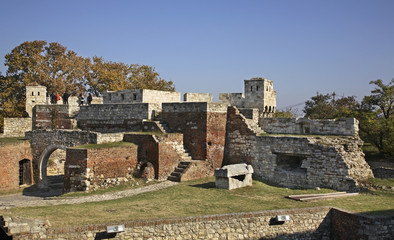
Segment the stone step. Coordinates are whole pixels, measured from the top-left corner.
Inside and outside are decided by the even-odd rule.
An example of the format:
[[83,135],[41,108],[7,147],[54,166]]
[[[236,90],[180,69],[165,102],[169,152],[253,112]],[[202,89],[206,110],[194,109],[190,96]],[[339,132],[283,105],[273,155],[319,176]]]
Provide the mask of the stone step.
[[175,182],[180,182],[180,178],[173,176],[170,175],[167,179],[167,180]]

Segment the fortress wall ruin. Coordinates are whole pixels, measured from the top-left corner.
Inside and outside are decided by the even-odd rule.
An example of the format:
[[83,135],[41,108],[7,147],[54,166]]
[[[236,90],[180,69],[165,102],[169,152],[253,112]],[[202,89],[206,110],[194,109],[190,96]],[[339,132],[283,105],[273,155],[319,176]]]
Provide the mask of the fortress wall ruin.
[[226,113],[227,105],[218,103],[185,102],[183,103],[163,103],[163,107],[161,115],[164,122],[167,123],[171,130],[175,132],[183,133],[183,141],[185,146],[190,152],[194,160],[211,160],[213,165],[217,166],[221,165],[223,157],[224,139],[225,135]]
[[92,189],[96,189],[127,181],[127,179],[132,179],[138,162],[137,157],[137,146],[128,146],[126,147],[117,147],[93,149],[88,149],[68,148],[66,151],[65,171],[63,188],[65,192],[74,191],[86,191]]
[[208,93],[185,93],[184,96],[184,101],[187,102],[211,102],[213,101],[213,97],[212,94]]
[[243,108],[244,106],[244,101],[245,101],[243,93],[220,93],[219,96],[219,102],[225,104],[233,106],[238,106],[236,107]]
[[4,118],[4,128],[3,137],[19,137],[24,136],[24,135],[26,131],[31,131],[32,129],[32,118]]
[[[25,181],[24,184],[31,184],[32,180],[31,159],[32,159],[31,150],[29,141],[23,140],[13,143],[2,143],[0,146],[0,190],[3,190],[19,188],[20,184],[20,180]],[[28,160],[26,162],[27,166],[21,166],[23,160]],[[19,178],[22,177],[22,179]]]
[[224,164],[246,163],[252,165],[255,172],[254,177],[261,178],[285,187],[305,187],[309,188],[318,187],[325,187],[340,190],[354,190],[360,181],[373,177],[373,173],[367,163],[365,162],[361,148],[362,142],[358,137],[348,136],[349,137],[297,136],[265,135],[261,136],[256,135],[248,126],[243,115],[235,107],[229,107],[227,120],[226,137],[226,142]]
[[72,129],[76,127],[76,121],[74,118],[78,112],[79,108],[78,106],[70,105],[61,105],[56,104],[52,105],[38,105],[34,106],[33,111],[33,129]]
[[103,132],[130,131],[138,131],[142,128],[142,119],[150,119],[156,115],[157,113],[161,111],[161,104],[145,103],[136,103],[134,104],[95,104],[88,106],[82,106],[78,115],[78,126],[82,129]]
[[354,118],[327,119],[312,120],[305,118],[259,118],[259,124],[264,131],[268,133],[279,134],[302,134],[309,135],[307,134],[324,135],[352,136],[357,136],[359,130],[358,125],[358,120]]

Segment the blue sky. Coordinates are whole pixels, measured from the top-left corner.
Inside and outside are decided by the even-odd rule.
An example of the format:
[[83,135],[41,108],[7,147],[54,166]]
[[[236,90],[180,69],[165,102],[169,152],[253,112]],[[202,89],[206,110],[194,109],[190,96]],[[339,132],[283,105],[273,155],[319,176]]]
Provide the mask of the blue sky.
[[325,93],[335,92],[340,95],[354,95],[360,100],[372,90],[370,81],[380,78],[387,84],[394,76],[394,1],[390,0],[340,0],[321,1],[297,0],[225,1],[214,0],[184,1],[147,0],[143,1],[69,1],[42,1],[0,0],[0,71],[5,75],[4,56],[16,46],[25,41],[42,40],[59,43],[85,57],[102,56],[105,60],[154,66],[164,79],[173,81],[178,92],[211,92],[217,98],[218,93],[243,91],[243,80],[253,77],[264,77],[274,81],[274,87],[277,92],[277,104],[279,108],[303,102],[318,92]]

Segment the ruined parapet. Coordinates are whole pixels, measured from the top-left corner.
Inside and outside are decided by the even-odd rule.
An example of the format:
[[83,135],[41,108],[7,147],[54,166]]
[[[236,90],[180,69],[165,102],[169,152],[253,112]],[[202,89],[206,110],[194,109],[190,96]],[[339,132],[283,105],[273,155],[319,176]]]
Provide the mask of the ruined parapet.
[[74,116],[78,113],[79,107],[72,105],[55,104],[51,105],[36,105],[33,109],[33,125],[32,129],[36,130],[39,129],[73,129],[77,126],[77,122]]
[[358,136],[359,127],[358,126],[358,120],[354,118],[327,119],[321,119],[313,120],[306,118],[259,118],[259,125],[265,132],[273,134],[285,134],[308,135],[327,135],[350,136]]
[[243,187],[250,186],[252,185],[252,176],[253,170],[252,166],[244,163],[240,164],[227,165],[221,168],[217,168],[214,173],[215,179],[215,184],[217,188],[221,188],[230,190]]
[[208,93],[185,93],[184,96],[184,101],[187,102],[211,102],[213,101],[213,97],[212,94]]
[[243,93],[220,93],[219,96],[219,102],[223,104],[225,104],[229,106],[236,106],[240,108],[243,108],[244,106],[245,98]]

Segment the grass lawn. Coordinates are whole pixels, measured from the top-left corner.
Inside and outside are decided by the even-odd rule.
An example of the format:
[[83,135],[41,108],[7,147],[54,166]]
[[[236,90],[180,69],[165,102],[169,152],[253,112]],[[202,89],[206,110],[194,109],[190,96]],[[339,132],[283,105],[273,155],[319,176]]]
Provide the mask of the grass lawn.
[[100,223],[116,223],[134,220],[168,218],[242,212],[248,212],[277,209],[303,208],[321,206],[333,206],[351,211],[372,214],[394,214],[394,192],[377,191],[369,193],[363,193],[357,196],[312,202],[298,202],[284,197],[288,195],[334,192],[331,190],[323,189],[319,191],[311,189],[305,190],[296,190],[274,187],[258,181],[253,181],[253,186],[229,191],[215,188],[214,177],[181,183],[176,186],[154,192],[145,193],[131,197],[108,201],[96,202],[74,205],[63,205],[42,207],[16,208],[0,211],[0,214],[33,218],[48,219],[54,226],[81,225]]

